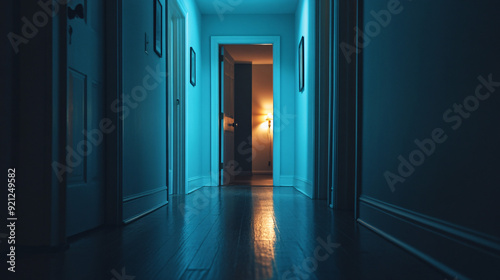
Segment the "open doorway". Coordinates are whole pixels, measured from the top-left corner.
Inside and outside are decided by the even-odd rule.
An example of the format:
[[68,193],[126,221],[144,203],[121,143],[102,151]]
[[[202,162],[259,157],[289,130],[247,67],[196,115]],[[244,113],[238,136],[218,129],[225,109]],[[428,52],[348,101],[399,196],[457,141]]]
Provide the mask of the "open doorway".
[[273,186],[273,121],[274,117],[273,88],[273,44],[258,45],[242,44],[235,45],[228,44],[220,46],[220,67],[219,71],[220,81],[220,146],[219,152],[220,164],[219,181],[221,185],[250,185]]

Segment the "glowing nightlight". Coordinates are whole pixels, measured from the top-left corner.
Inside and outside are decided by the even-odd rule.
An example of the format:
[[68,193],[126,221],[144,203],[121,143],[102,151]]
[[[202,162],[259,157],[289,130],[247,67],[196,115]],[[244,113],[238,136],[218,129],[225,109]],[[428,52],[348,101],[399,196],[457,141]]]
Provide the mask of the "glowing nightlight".
[[273,115],[270,113],[268,113],[266,119],[264,120],[268,121],[268,127],[271,128],[271,123],[273,120]]

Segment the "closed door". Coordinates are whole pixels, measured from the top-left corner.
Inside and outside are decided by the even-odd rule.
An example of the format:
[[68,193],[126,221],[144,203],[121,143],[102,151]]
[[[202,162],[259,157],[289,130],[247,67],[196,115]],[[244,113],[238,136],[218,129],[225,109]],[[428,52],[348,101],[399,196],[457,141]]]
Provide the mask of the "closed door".
[[228,52],[224,50],[224,46],[220,48],[220,80],[221,78],[220,87],[220,108],[222,109],[221,113],[220,128],[221,133],[220,150],[221,167],[220,174],[220,185],[227,185],[233,183],[237,168],[234,153],[234,133],[237,128],[234,117],[234,60]]
[[68,236],[80,233],[102,225],[104,221],[104,182],[105,178],[104,151],[104,132],[100,130],[100,124],[104,118],[104,48],[104,2],[99,0],[72,0],[68,6],[67,74],[68,78],[67,101],[67,150],[72,170],[67,176],[66,209],[66,231]]

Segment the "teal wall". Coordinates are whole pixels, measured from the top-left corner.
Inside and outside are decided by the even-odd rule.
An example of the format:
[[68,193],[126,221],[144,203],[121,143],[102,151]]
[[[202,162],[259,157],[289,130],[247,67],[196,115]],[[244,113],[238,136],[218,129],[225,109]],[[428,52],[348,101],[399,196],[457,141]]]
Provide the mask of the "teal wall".
[[[392,16],[391,23],[377,31],[362,51],[362,149],[360,218],[364,222],[416,252],[435,265],[463,279],[485,279],[499,274],[493,263],[500,264],[499,189],[500,176],[499,172],[500,134],[498,127],[500,100],[500,87],[486,87],[479,77],[500,81],[500,42],[497,35],[500,22],[494,1],[401,1],[401,12]],[[387,10],[387,1],[364,1],[362,16],[366,24],[375,22],[372,11]],[[455,109],[454,104],[464,106],[463,118]],[[427,142],[424,148],[417,146],[415,140]],[[419,155],[425,155],[425,159],[419,159]],[[389,184],[385,178],[391,175]],[[410,154],[414,156],[412,165]]]
[[[209,87],[209,83],[205,83],[203,79],[202,65],[208,56],[204,56],[202,52],[201,36],[202,24],[200,12],[194,0],[182,1],[187,13],[187,23],[186,28],[187,32],[186,63],[188,72],[186,76],[186,149],[186,154],[187,168],[186,173],[187,181],[186,192],[188,193],[209,184],[210,176],[209,177],[210,167],[209,161],[210,157],[209,137],[210,133],[208,128],[204,127],[203,120],[209,117],[204,115],[204,105],[209,104],[204,102],[206,93],[205,89]],[[194,49],[196,54],[197,74],[196,86],[194,88],[190,83],[189,76],[190,46]]]
[[[293,94],[296,105],[295,132],[294,139],[295,137],[295,164],[294,168],[295,176],[294,185],[298,190],[311,197],[313,196],[314,166],[314,114],[315,90],[315,71],[314,67],[315,61],[315,1],[305,0],[300,0],[297,9],[295,17],[295,30],[293,46],[294,78],[290,81],[293,81]],[[298,48],[302,35],[304,38],[304,60],[305,66],[304,91],[299,93],[298,76]]]
[[[165,39],[163,45],[163,58],[158,57],[153,48],[153,2],[133,1],[123,1],[123,40],[123,94],[125,98],[130,97],[129,102],[124,102],[122,107],[115,107],[123,112],[123,196],[124,200],[123,211],[123,219],[127,220],[152,209],[166,202],[167,171],[166,140],[167,135],[166,108],[166,76],[154,78],[150,71],[157,72],[156,69],[165,69],[166,56]],[[148,55],[144,50],[145,32],[149,36]]]

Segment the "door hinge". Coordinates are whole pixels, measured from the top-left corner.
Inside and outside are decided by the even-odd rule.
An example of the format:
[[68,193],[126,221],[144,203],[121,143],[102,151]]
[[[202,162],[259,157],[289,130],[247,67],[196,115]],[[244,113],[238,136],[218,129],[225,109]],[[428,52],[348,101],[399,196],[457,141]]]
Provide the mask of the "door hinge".
[[220,120],[223,120],[224,118],[224,113],[221,112],[220,115]]
[[222,62],[224,61],[224,55],[219,55],[219,61]]
[[220,167],[218,168],[223,169],[224,167],[224,163],[220,163]]

